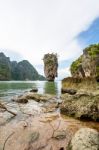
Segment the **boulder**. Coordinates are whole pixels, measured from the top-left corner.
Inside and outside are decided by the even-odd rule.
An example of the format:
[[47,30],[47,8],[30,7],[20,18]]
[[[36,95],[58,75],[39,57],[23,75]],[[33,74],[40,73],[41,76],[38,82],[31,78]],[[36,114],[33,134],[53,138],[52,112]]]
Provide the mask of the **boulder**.
[[27,100],[32,100],[32,99],[38,102],[46,102],[50,100],[53,100],[53,103],[56,99],[56,97],[52,95],[46,94],[40,94],[29,92],[25,94],[14,98],[12,100],[19,103],[26,103],[29,101]]
[[67,93],[71,95],[73,95],[77,93],[77,90],[73,89],[63,89],[62,87],[61,92],[62,94]]
[[97,121],[99,120],[99,95],[98,93],[94,94],[96,93],[91,94],[93,93],[84,92],[80,92],[74,95],[65,94],[61,95],[62,103],[60,106],[60,109],[61,113],[67,115],[72,116],[79,119],[87,119]]
[[32,92],[38,92],[38,89],[37,88],[33,88],[29,91]]
[[13,98],[12,101],[19,103],[24,103],[22,104],[27,103],[28,103],[28,99],[24,97],[20,97],[16,98]]
[[89,128],[82,128],[80,129],[76,132],[74,136],[70,142],[67,148],[67,150],[99,150],[99,132],[96,131],[96,130]]

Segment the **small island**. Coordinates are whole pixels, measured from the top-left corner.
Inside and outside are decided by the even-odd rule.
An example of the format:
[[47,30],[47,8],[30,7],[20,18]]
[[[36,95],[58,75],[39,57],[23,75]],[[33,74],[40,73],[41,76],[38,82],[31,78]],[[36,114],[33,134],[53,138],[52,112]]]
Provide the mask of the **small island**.
[[58,75],[57,71],[58,69],[58,59],[57,54],[52,54],[54,53],[50,54],[45,54],[43,59],[44,63],[44,72],[47,80],[50,81],[54,81],[55,77],[59,76]]
[[5,56],[5,54],[1,52],[0,55],[0,80],[2,81],[17,80],[24,80],[22,81],[27,80],[46,80],[44,76],[40,75],[37,71],[33,66],[33,65],[28,62],[30,61],[25,60],[19,61],[21,62],[14,61],[10,61],[10,58]]

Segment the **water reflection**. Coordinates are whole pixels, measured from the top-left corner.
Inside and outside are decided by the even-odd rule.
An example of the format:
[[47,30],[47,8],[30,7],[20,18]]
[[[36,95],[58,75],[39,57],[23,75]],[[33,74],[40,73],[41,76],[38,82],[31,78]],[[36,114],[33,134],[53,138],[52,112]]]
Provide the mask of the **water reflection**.
[[44,93],[51,94],[56,94],[57,96],[58,92],[58,86],[57,82],[45,82],[44,87]]
[[60,81],[55,82],[39,81],[0,81],[0,98],[8,99],[12,99],[10,98],[16,95],[19,95],[27,91],[29,91],[33,88],[36,87],[34,88],[38,88],[38,93],[44,94],[43,93],[47,94],[51,94],[60,95],[61,83]]

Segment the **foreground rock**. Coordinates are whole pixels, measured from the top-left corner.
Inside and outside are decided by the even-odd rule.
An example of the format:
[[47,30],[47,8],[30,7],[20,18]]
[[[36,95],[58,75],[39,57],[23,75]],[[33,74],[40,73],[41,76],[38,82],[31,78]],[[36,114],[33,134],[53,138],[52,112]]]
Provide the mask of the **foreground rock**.
[[75,118],[84,119],[88,119],[92,120],[97,121],[99,120],[99,94],[97,93],[98,94],[94,93],[93,94],[91,93],[84,92],[80,92],[74,95],[64,94],[61,97],[61,98],[63,101],[60,107],[61,107],[60,109],[62,114],[64,114],[75,117]]
[[15,98],[11,99],[14,101],[20,103],[27,103],[28,101],[28,100],[32,99],[38,102],[46,102],[50,100],[51,100],[55,101],[56,99],[56,97],[52,95],[46,94],[40,94],[29,92],[24,95],[20,96],[19,96]]
[[2,110],[6,111],[11,114],[15,116],[18,115],[16,113],[10,110],[8,110],[8,109],[4,104],[0,102],[0,111],[4,111]]
[[82,129],[78,130],[72,139],[70,143],[71,144],[69,144],[67,149],[70,150],[98,150],[99,148],[99,132],[96,131],[96,130],[88,128],[80,128]]
[[84,78],[81,78],[77,77],[79,78],[73,77],[66,77],[68,78],[64,78],[62,81],[62,88],[64,92],[66,88],[67,90],[69,88],[70,89],[74,89],[75,91],[75,92],[79,90],[83,90],[82,89],[89,91],[92,91],[97,89],[98,85],[95,78],[88,77]]
[[58,140],[62,140],[66,138],[66,131],[64,130],[57,130],[59,131],[55,131],[53,135],[53,139],[54,138]]
[[61,92],[64,93],[62,94],[67,93],[71,95],[73,95],[77,93],[77,90],[73,89],[63,89],[62,87]]
[[37,88],[33,88],[29,91],[32,92],[38,92],[38,89]]

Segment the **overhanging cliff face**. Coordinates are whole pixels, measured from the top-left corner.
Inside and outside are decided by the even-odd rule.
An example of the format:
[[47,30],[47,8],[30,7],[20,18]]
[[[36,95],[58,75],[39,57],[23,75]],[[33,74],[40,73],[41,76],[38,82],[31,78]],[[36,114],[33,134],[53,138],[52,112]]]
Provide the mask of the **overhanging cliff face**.
[[45,54],[43,59],[44,63],[44,72],[47,80],[50,81],[54,81],[55,77],[57,77],[58,63],[58,61],[57,54],[52,54],[54,53],[51,54],[47,53],[49,54]]

